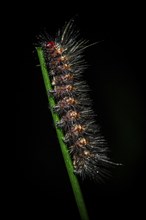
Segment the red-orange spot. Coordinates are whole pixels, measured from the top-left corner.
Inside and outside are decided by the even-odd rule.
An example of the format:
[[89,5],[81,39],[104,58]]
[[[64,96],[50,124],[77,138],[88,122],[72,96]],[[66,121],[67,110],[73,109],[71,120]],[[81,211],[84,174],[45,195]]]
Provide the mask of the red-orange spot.
[[50,48],[54,47],[55,43],[54,41],[48,41],[50,42],[46,43],[46,47]]

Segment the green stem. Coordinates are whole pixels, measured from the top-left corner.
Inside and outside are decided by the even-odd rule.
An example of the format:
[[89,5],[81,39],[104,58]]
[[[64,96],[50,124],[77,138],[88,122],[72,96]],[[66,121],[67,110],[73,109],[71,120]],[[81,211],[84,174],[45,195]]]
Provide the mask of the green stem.
[[[75,198],[79,211],[80,215],[82,220],[89,220],[89,219],[85,204],[81,190],[77,177],[74,175],[73,171],[73,167],[71,158],[68,150],[66,145],[62,140],[64,136],[62,130],[58,128],[57,129],[56,123],[60,120],[58,115],[55,113],[52,110],[55,105],[55,101],[53,97],[54,96],[48,96],[48,99],[52,115],[54,123],[56,129],[57,135],[60,145],[64,160],[71,184]],[[40,47],[37,47],[36,49],[37,51],[41,67],[43,77],[45,86],[48,95],[48,91],[51,90],[52,90],[51,81],[50,81],[48,72],[46,66],[43,51]]]

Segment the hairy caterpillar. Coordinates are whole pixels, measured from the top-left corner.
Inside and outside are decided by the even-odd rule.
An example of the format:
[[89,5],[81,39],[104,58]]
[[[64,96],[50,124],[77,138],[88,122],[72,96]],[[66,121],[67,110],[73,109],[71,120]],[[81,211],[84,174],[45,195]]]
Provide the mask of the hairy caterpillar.
[[86,66],[83,56],[84,49],[90,46],[87,40],[79,39],[79,31],[74,28],[74,21],[70,20],[63,28],[64,29],[58,31],[57,35],[54,39],[47,34],[40,36],[40,45],[42,48],[44,53],[46,65],[49,73],[53,90],[48,91],[48,95],[54,96],[57,105],[52,110],[58,113],[60,120],[57,124],[58,127],[62,128],[64,135],[64,141],[67,145],[71,155],[75,174],[80,175],[83,179],[87,176],[94,179],[104,176],[108,173],[108,165],[119,165],[121,164],[112,162],[107,155],[108,150],[105,139],[101,134],[99,126],[96,123],[94,112],[91,108],[92,105],[90,97],[88,95],[89,88],[82,78],[83,71],[85,70]]

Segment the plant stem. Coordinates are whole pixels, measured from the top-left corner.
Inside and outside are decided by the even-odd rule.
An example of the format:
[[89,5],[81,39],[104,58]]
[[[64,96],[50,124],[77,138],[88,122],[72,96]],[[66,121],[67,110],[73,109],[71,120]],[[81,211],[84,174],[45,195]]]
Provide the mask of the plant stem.
[[58,115],[55,113],[52,110],[55,105],[55,101],[53,97],[54,96],[49,96],[48,93],[49,90],[52,90],[51,81],[50,81],[48,72],[46,66],[43,51],[41,47],[37,47],[36,49],[38,54],[40,64],[42,72],[44,82],[48,97],[49,104],[53,119],[57,134],[58,139],[60,144],[61,149],[65,163],[66,167],[69,177],[73,191],[77,205],[81,218],[81,220],[89,220],[89,219],[85,204],[81,190],[78,180],[76,176],[73,172],[74,169],[73,168],[72,162],[68,149],[66,145],[62,140],[64,136],[62,130],[57,127],[56,124],[59,120],[60,120]]

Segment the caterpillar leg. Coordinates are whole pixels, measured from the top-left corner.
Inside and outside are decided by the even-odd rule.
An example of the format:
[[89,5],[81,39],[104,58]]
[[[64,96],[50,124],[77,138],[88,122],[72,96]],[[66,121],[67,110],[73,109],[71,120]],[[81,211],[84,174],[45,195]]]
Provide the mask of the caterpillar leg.
[[48,90],[48,97],[53,96],[54,98],[55,91],[53,90]]
[[56,126],[59,128],[63,128],[64,127],[64,123],[61,121],[60,121],[56,123]]

